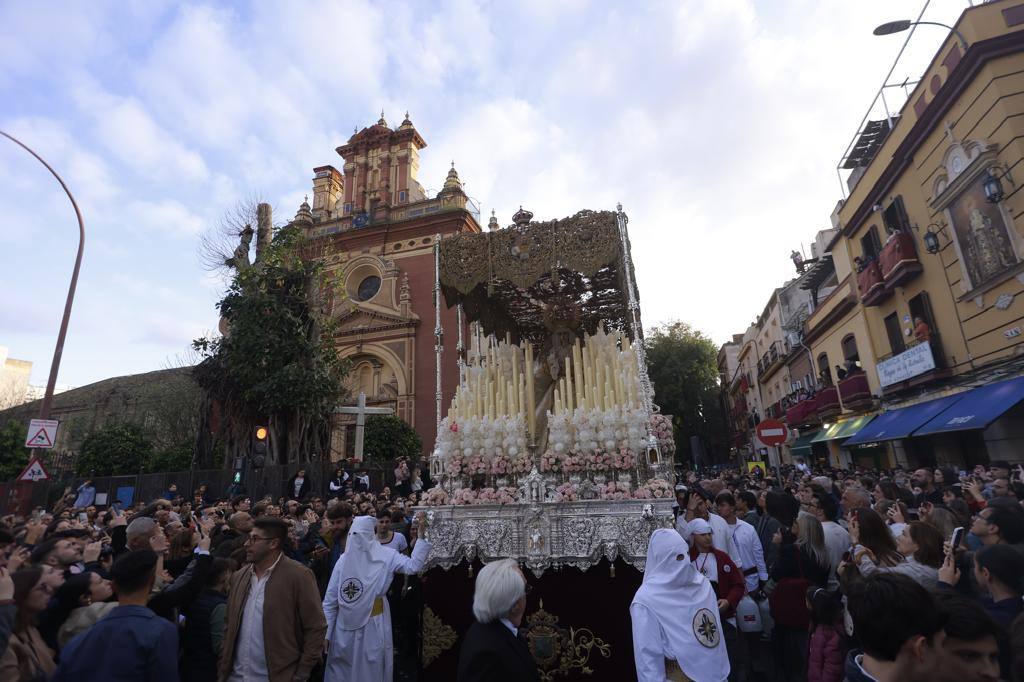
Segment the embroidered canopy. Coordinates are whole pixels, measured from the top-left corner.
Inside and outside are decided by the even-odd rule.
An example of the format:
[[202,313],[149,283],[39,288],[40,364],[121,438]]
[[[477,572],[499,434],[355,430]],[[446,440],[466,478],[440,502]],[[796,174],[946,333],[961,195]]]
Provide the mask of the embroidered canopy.
[[485,333],[542,343],[557,328],[569,327],[594,333],[602,321],[606,329],[622,329],[633,338],[629,317],[626,267],[632,268],[624,243],[629,238],[619,231],[616,212],[608,211],[582,211],[571,217],[544,222],[532,222],[485,233],[465,233],[444,238],[440,245],[440,283],[447,305],[451,307],[461,303],[468,320],[480,322]]

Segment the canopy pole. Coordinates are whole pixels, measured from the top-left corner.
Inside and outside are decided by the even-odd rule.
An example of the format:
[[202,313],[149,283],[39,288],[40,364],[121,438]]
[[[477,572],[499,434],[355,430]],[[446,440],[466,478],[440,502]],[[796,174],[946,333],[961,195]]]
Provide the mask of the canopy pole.
[[460,383],[464,379],[465,365],[465,353],[463,311],[463,306],[460,301],[456,307],[457,329],[457,343],[456,347],[457,355],[457,360],[459,369]]
[[435,377],[436,425],[439,430],[442,419],[442,367],[441,362],[443,346],[443,330],[441,318],[441,304],[440,299],[441,295],[440,282],[440,247],[442,236],[439,232],[435,237],[434,251],[435,271],[434,301],[435,311],[435,329],[434,327],[436,368]]
[[623,255],[623,278],[627,294],[630,326],[633,333],[635,351],[638,363],[639,377],[644,394],[644,408],[648,418],[653,410],[653,390],[647,370],[646,357],[638,296],[636,288],[627,227],[628,220],[620,202],[617,206],[616,216]]

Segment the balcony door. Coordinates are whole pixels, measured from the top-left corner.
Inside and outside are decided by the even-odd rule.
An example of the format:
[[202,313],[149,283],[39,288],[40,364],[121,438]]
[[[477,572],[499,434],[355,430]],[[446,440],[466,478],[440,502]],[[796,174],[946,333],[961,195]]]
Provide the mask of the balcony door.
[[900,323],[898,313],[894,312],[884,319],[884,323],[891,351],[893,357],[903,352],[906,348]]

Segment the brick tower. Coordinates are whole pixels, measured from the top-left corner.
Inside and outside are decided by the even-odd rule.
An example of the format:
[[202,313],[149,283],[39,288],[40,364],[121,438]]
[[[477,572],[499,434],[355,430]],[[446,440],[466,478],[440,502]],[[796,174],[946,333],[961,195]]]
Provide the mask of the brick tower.
[[[340,355],[351,360],[350,385],[353,396],[365,391],[368,405],[390,407],[419,433],[427,455],[436,436],[435,408],[436,388],[434,283],[435,279],[434,248],[438,235],[480,231],[479,210],[464,192],[453,163],[440,193],[429,198],[417,180],[420,150],[427,146],[407,115],[399,127],[392,129],[382,115],[378,122],[357,132],[335,151],[343,158],[343,173],[330,164],[314,168],[312,208],[304,201],[293,222],[302,226],[311,239],[312,252],[322,257],[335,282],[343,283],[346,295],[335,301],[331,311],[341,325],[334,341]],[[458,383],[456,311],[442,306],[443,345],[442,402],[448,404]],[[336,415],[331,460],[352,455],[355,416]]]

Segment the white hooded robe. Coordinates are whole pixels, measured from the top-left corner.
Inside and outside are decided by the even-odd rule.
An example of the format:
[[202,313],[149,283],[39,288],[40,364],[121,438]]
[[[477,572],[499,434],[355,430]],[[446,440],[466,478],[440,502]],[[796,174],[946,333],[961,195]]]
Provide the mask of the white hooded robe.
[[643,581],[630,606],[635,662],[638,682],[666,682],[666,659],[675,660],[686,676],[695,682],[721,682],[729,676],[730,668],[716,598],[710,582],[696,568],[689,559],[687,546],[678,533],[669,529],[657,529],[650,538]]
[[[414,574],[423,569],[431,547],[426,539],[418,539],[410,558],[379,544],[374,531],[376,521],[373,517],[363,516],[355,519],[349,532],[344,552],[335,564],[324,598],[323,607],[328,626],[327,639],[329,643],[324,682],[390,682],[393,678],[393,647],[390,610],[386,595],[395,573]],[[384,601],[381,614],[371,616],[374,600],[379,597]]]

